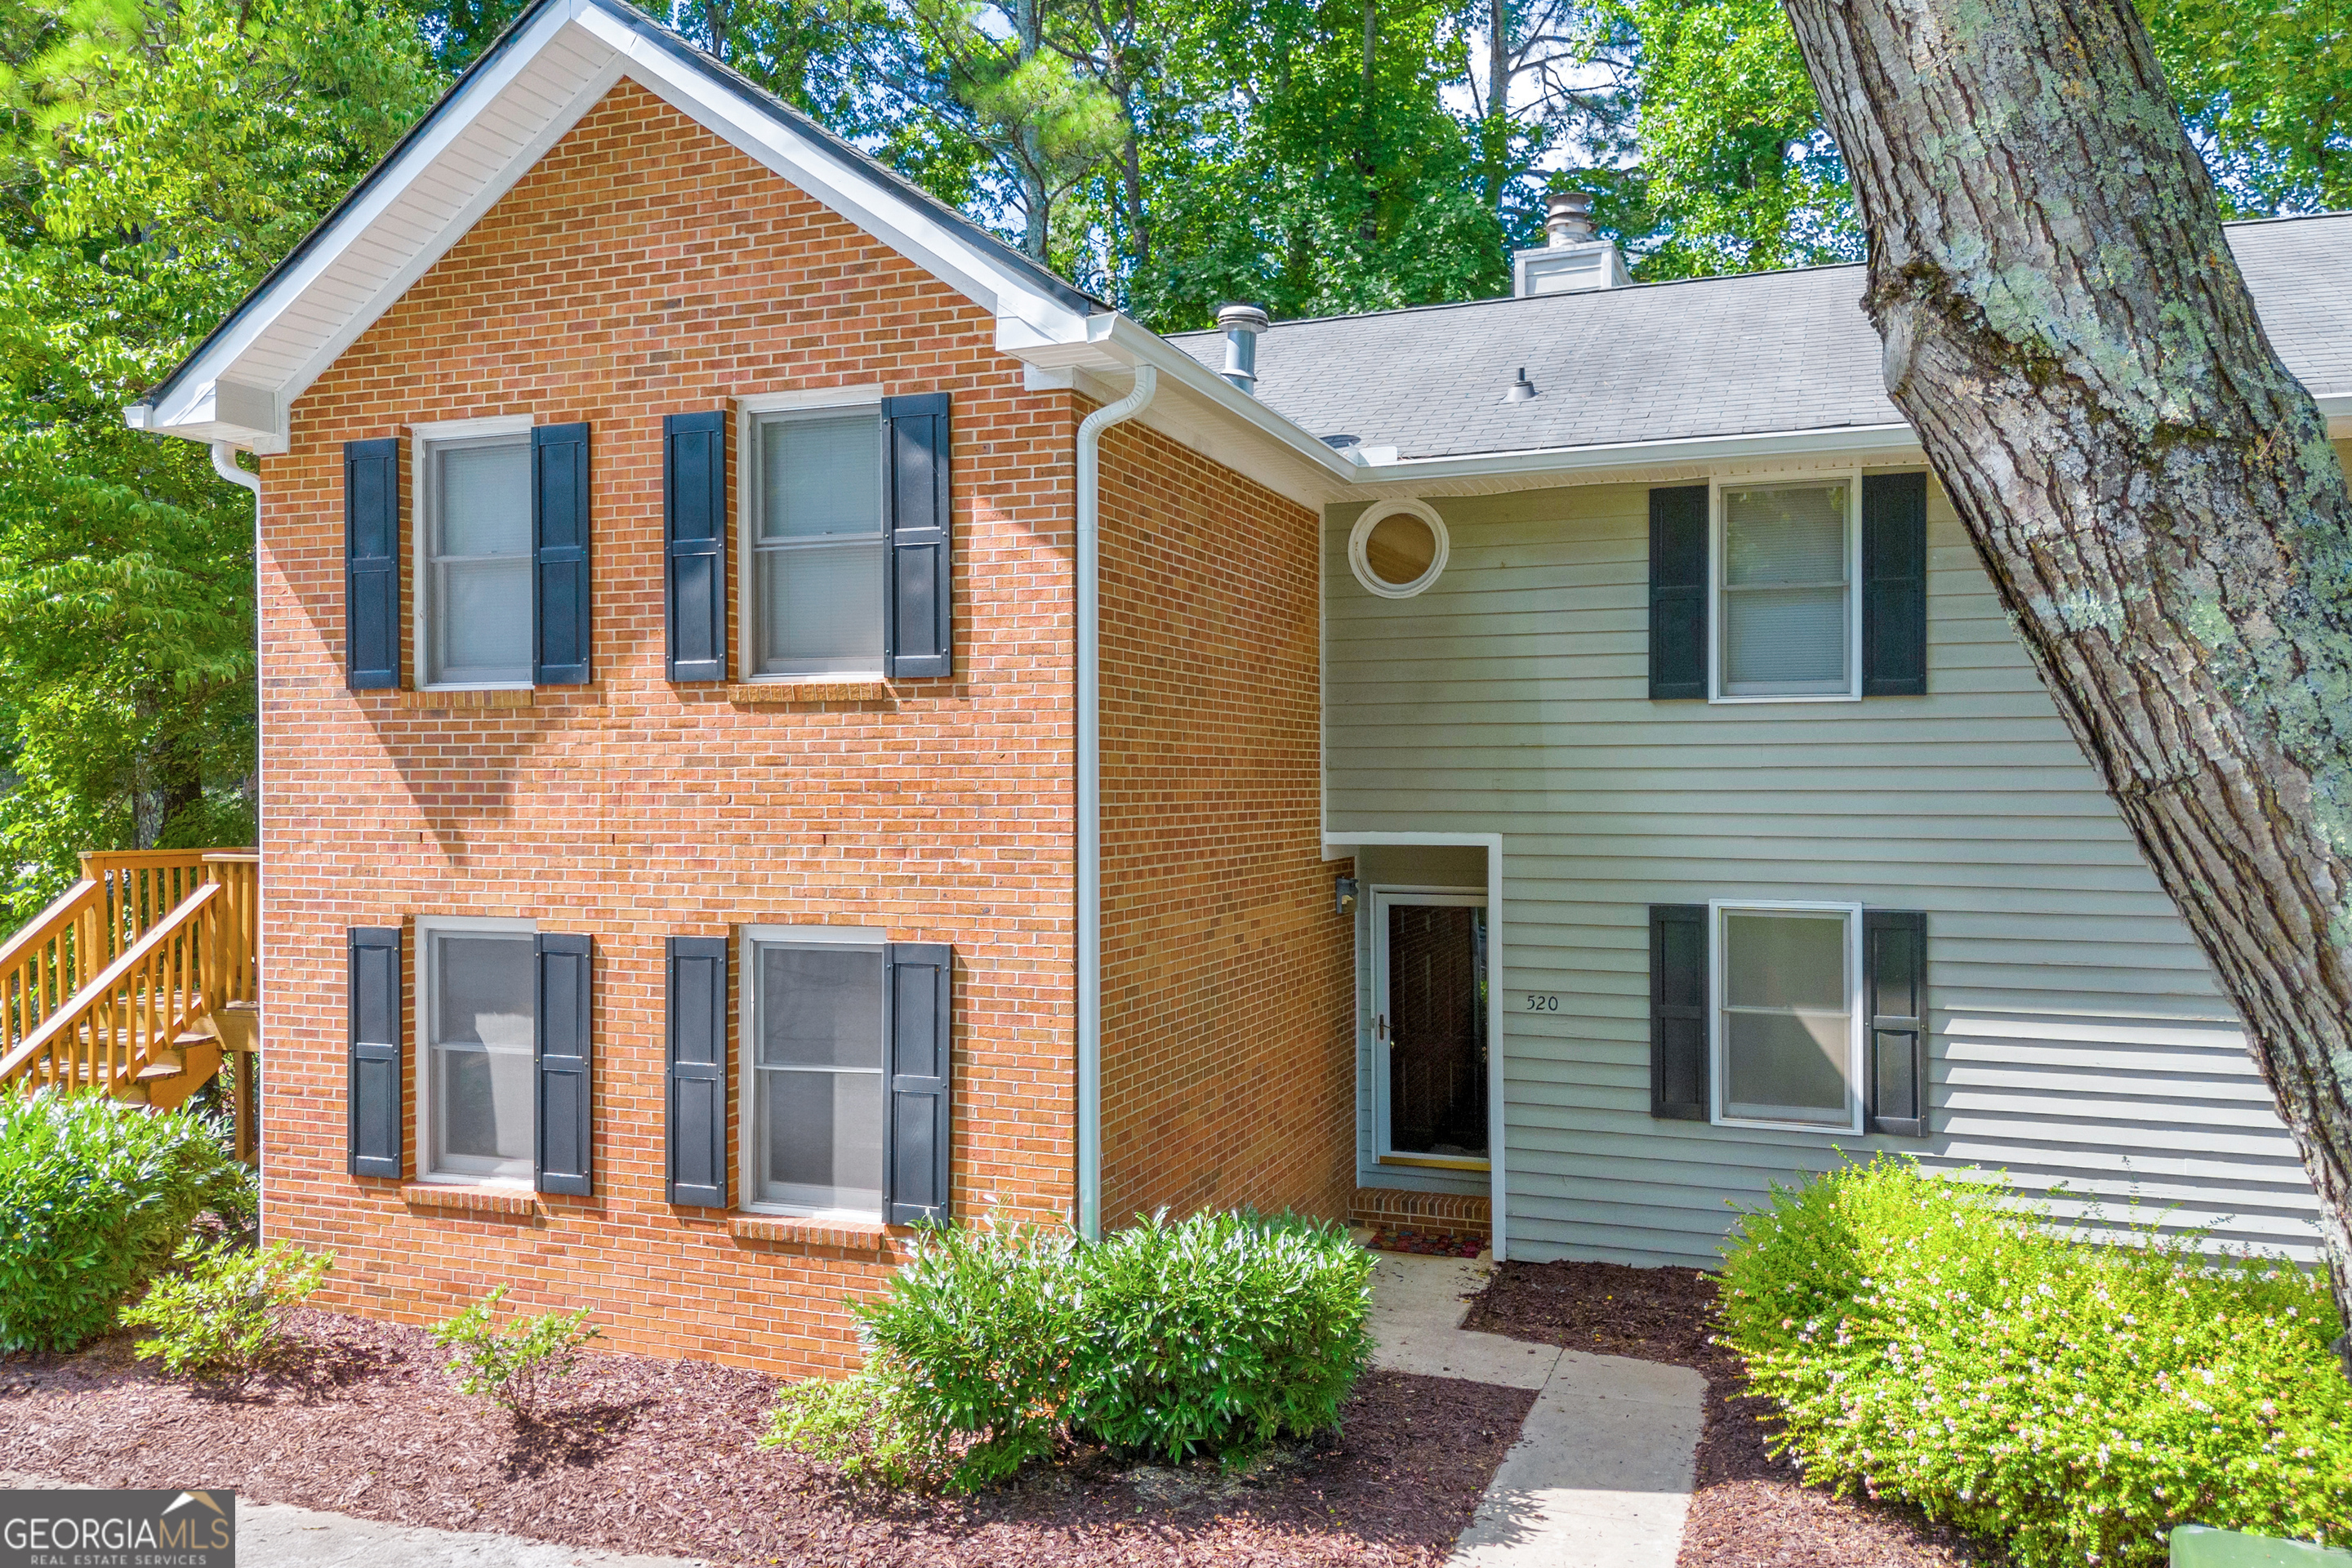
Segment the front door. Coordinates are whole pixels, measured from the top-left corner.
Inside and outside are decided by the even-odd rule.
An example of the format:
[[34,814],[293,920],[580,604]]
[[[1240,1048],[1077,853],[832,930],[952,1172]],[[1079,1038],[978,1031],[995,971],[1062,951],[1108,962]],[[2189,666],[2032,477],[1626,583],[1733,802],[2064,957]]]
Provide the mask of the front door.
[[1481,895],[1377,891],[1373,894],[1376,1096],[1380,1155],[1395,1162],[1437,1164],[1484,1163],[1488,1157],[1487,958],[1486,899]]

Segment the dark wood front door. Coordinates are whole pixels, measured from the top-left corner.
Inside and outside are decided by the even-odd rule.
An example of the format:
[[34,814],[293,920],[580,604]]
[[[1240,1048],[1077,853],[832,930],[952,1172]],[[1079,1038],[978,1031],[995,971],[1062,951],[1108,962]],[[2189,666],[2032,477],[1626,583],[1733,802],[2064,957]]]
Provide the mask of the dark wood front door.
[[1443,1158],[1482,1159],[1488,1153],[1488,1090],[1486,909],[1463,902],[1416,901],[1409,895],[1389,895],[1381,900],[1385,994],[1380,1026],[1386,1048],[1387,1152]]

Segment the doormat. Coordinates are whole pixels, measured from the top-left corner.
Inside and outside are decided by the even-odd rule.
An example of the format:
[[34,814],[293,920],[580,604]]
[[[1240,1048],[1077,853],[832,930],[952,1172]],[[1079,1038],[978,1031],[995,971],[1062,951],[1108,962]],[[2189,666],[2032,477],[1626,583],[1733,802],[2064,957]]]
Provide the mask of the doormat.
[[1422,1232],[1402,1228],[1374,1228],[1370,1245],[1376,1249],[1430,1256],[1474,1258],[1487,1248],[1486,1237]]

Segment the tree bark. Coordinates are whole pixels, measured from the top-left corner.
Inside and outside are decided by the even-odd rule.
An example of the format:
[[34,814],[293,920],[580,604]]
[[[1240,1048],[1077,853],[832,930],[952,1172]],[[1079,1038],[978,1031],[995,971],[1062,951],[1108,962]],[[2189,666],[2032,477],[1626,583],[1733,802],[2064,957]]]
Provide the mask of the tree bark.
[[2056,702],[2243,1018],[2252,1051],[2315,1184],[2338,1310],[2352,1307],[2352,924],[2347,849],[2352,837],[2352,505],[2321,414],[2268,343],[2221,230],[2216,201],[2128,0],[1784,0],[1832,130],[1845,156],[1870,244],[1865,310],[1883,336],[1885,385],[1913,424]]

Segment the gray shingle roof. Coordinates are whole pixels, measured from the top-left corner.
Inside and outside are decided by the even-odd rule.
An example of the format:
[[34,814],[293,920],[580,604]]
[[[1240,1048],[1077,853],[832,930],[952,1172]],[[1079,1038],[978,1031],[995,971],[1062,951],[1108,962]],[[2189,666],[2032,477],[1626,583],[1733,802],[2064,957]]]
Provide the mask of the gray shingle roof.
[[[1406,458],[1901,423],[1880,379],[1880,341],[1858,306],[1865,271],[1857,265],[1717,278],[1531,299],[1507,299],[1274,324],[1258,341],[1259,397],[1319,437],[1397,447]],[[2352,392],[2352,213],[2229,226],[2229,237],[2273,342],[2290,369],[2316,393]],[[1223,335],[1200,331],[1170,340],[1213,368],[1222,363]],[[1516,405],[1502,400],[1522,365],[1541,395]]]

